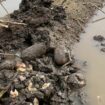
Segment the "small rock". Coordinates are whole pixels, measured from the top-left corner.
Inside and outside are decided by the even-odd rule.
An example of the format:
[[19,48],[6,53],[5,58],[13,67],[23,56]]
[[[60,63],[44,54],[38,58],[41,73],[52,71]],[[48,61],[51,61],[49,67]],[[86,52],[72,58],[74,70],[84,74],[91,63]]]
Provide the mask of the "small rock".
[[61,65],[63,65],[69,61],[68,57],[68,53],[65,47],[63,46],[58,46],[55,50],[54,55],[54,59],[56,63],[56,64]]
[[85,80],[83,75],[80,73],[75,73],[71,75],[70,75],[67,80],[67,82],[70,86],[72,89],[78,89],[84,87],[86,84],[86,80]]
[[105,38],[103,36],[99,35],[98,36],[94,36],[93,39],[100,42],[105,40]]
[[29,47],[22,51],[22,58],[27,60],[34,59],[40,57],[45,54],[47,49],[45,44],[41,43],[38,44],[38,43],[35,44]]

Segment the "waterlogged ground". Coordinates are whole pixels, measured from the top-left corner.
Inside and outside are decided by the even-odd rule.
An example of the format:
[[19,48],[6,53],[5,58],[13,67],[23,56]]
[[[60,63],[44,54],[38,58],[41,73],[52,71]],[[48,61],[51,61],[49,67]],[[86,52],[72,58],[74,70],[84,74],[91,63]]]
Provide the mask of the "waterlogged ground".
[[[101,11],[99,11],[96,16],[93,17],[93,18],[87,26],[85,30],[85,33],[82,33],[80,42],[77,44],[76,45],[74,49],[75,57],[79,59],[80,60],[88,61],[87,62],[87,68],[85,68],[85,69],[87,73],[87,90],[89,94],[90,100],[91,105],[105,105],[105,81],[104,83],[105,79],[105,53],[100,51],[101,47],[99,42],[94,41],[93,38],[96,35],[103,35],[101,36],[105,37],[105,19],[94,23],[91,22],[101,18],[105,17],[105,13],[104,15]],[[105,11],[105,7],[101,10]]]

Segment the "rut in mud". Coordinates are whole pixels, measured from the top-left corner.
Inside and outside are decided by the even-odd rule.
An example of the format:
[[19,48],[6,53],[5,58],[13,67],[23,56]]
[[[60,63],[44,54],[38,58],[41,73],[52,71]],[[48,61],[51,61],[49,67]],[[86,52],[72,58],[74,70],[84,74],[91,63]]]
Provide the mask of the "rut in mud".
[[67,1],[60,5],[57,0],[53,2],[50,0],[22,0],[19,10],[14,11],[14,13],[10,14],[11,21],[14,21],[25,24],[18,25],[9,23],[7,28],[1,27],[0,30],[0,104],[3,105],[61,105],[87,105],[86,101],[81,89],[86,85],[86,82],[82,72],[81,68],[76,61],[73,56],[71,52],[71,46],[74,42],[79,41],[79,33],[82,31],[85,24],[91,16],[96,9],[96,7],[102,7],[102,1],[98,0],[91,0],[87,1],[79,0],[81,1],[75,0]]

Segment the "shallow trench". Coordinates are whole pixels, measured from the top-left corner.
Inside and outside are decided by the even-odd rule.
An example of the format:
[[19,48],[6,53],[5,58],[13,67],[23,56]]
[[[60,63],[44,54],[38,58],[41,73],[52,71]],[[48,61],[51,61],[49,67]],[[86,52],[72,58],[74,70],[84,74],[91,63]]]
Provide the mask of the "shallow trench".
[[[93,40],[93,37],[96,35],[101,35],[105,37],[105,19],[104,19],[100,21],[98,21],[94,23],[92,22],[94,21],[101,18],[105,17],[105,13],[104,15],[101,11],[98,11],[95,16],[91,19],[89,23],[86,27],[85,29],[85,33],[83,33],[81,34],[81,38],[80,42],[75,45],[74,48],[74,52],[75,58],[81,61],[86,61],[87,67],[82,69],[85,69],[86,73],[87,80],[87,84],[86,88],[89,96],[90,104],[88,105],[105,105],[105,81],[104,83],[105,79],[105,53],[100,51],[100,50],[102,46],[99,45],[101,44]],[[105,11],[105,7],[101,10]]]

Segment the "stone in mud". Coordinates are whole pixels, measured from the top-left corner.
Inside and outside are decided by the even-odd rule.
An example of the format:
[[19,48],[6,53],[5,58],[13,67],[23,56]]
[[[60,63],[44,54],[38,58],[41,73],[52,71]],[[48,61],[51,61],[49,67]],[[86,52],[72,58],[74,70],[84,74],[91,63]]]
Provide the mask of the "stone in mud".
[[101,51],[104,52],[105,52],[105,48],[101,48]]
[[99,41],[100,42],[105,40],[105,38],[103,36],[99,35],[98,36],[94,36],[93,38],[95,41]]
[[75,73],[71,75],[67,78],[67,83],[68,83],[71,89],[79,89],[85,86],[86,85],[86,81],[84,77],[81,73]]
[[29,60],[30,59],[34,59],[40,57],[46,53],[47,48],[45,44],[41,43],[38,44],[38,43],[35,44],[29,47],[22,51],[22,58],[25,59]]
[[63,46],[57,46],[54,52],[54,59],[57,65],[63,65],[69,61],[68,54],[66,48]]

